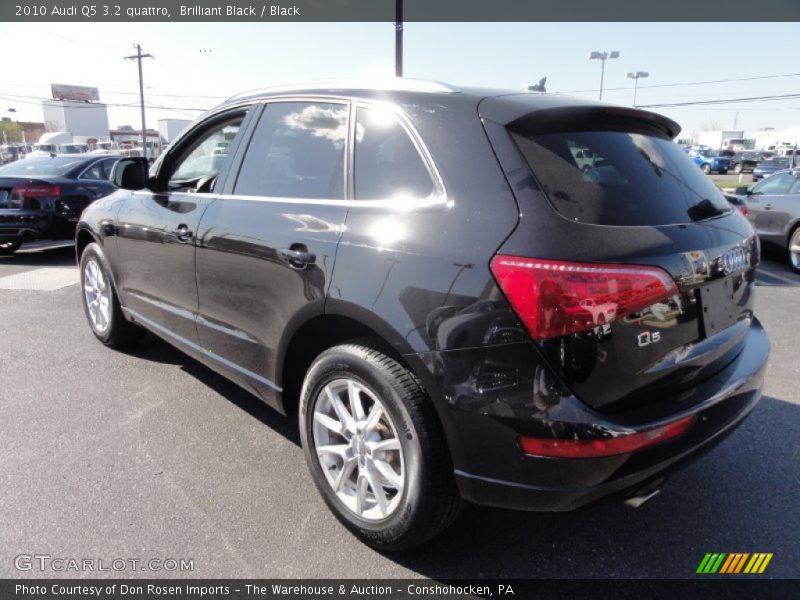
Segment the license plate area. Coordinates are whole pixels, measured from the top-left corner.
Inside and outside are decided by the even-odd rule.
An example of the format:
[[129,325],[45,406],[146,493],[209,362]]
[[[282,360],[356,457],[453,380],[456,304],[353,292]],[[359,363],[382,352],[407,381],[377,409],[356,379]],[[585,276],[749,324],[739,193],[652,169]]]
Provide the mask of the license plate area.
[[704,284],[699,290],[699,297],[702,317],[703,337],[708,338],[734,324],[738,319],[739,308],[735,298],[735,294],[733,277],[726,277],[721,279]]

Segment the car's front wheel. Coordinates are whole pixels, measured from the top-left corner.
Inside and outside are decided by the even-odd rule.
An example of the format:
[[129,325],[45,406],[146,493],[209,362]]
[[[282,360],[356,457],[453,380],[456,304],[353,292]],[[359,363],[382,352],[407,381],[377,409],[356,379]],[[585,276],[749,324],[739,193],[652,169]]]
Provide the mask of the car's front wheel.
[[328,505],[340,521],[366,543],[383,550],[397,550],[415,546],[434,536],[448,526],[457,515],[460,501],[443,432],[429,398],[413,375],[394,359],[368,346],[345,344],[328,349],[316,359],[306,375],[301,392],[299,416],[302,442],[308,464],[316,485]]
[[790,263],[795,271],[800,272],[800,226],[795,228],[792,234],[791,234],[788,247]]
[[703,164],[701,168],[703,172],[707,174],[711,174],[712,170],[709,164]]
[[93,333],[100,341],[109,346],[120,346],[140,338],[145,331],[127,320],[124,316],[113,285],[108,264],[100,246],[92,242],[83,251],[80,262],[80,273],[83,305],[85,314]]

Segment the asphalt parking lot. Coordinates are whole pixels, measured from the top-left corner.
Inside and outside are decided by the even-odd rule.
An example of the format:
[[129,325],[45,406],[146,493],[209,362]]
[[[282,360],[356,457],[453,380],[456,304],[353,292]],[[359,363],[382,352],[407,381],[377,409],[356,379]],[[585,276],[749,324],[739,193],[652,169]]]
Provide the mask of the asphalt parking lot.
[[800,513],[797,509],[800,486],[800,400],[798,359],[800,277],[778,260],[763,261],[756,311],[771,336],[773,352],[763,401],[740,429],[710,453],[672,477],[663,493],[636,510],[617,504],[603,504],[566,514],[535,514],[472,508],[447,532],[418,551],[384,556],[357,542],[328,512],[308,475],[293,421],[283,418],[235,386],[151,336],[126,353],[107,349],[94,339],[83,319],[72,248],[27,246],[11,259],[0,259],[0,412],[4,426],[0,441],[0,577],[59,576],[63,573],[16,571],[13,558],[24,553],[73,558],[193,558],[193,573],[122,571],[117,576],[268,577],[555,577],[559,578],[654,577],[681,578],[693,575],[705,552],[774,552],[766,576],[792,578],[800,576]]

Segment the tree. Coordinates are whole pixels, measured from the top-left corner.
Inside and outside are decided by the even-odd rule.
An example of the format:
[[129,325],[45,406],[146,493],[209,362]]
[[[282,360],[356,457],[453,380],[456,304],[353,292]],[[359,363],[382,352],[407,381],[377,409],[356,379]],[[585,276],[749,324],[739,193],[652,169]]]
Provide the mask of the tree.
[[20,124],[14,121],[3,119],[0,123],[0,142],[4,143],[21,142],[23,141],[22,136],[22,130]]

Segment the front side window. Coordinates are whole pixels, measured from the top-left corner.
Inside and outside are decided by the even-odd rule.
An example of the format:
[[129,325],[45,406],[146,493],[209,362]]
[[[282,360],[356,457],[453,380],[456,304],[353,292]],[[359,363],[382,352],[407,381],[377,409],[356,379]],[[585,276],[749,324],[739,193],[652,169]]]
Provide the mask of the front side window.
[[752,191],[752,195],[780,195],[788,193],[789,189],[796,179],[789,173],[778,173],[767,178],[755,185]]
[[355,191],[355,198],[359,200],[368,200],[402,198],[412,198],[425,199],[433,193],[435,186],[429,170],[412,139],[395,114],[388,109],[359,107],[357,111],[354,165]]
[[[234,189],[235,194],[285,198],[314,199],[344,199],[345,144],[347,133],[348,107],[344,104],[313,102],[276,102],[266,106],[247,149]],[[225,151],[223,147],[218,147],[219,152]]]
[[231,143],[238,133],[244,117],[238,116],[232,119],[213,126],[192,143],[189,148],[183,151],[177,161],[172,166],[172,173],[168,181],[168,191],[188,191],[207,192],[213,190],[216,178],[226,165],[229,155],[214,153],[220,143]]

